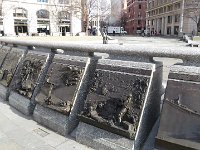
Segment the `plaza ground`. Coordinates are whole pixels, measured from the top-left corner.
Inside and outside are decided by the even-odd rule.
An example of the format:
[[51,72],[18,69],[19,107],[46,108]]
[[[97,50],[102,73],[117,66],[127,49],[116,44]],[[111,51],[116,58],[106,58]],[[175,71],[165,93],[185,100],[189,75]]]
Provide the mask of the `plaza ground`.
[[64,137],[42,126],[36,122],[32,120],[32,117],[28,117],[22,114],[10,106],[9,106],[8,102],[2,101],[0,98],[0,150],[92,150],[92,149],[84,145],[77,143],[73,138],[69,137]]
[[[54,132],[44,127],[33,121],[31,117],[25,116],[13,108],[9,106],[7,102],[0,100],[0,150],[67,150],[88,150],[92,149],[88,147],[75,142],[75,140],[69,136],[70,137],[65,137],[61,136]],[[114,44],[120,44],[147,45],[152,46],[152,45],[168,47],[174,46],[179,47],[184,47],[188,45],[183,42],[176,39],[153,37],[116,37],[118,36],[112,38],[118,39],[118,43]],[[78,37],[15,37],[21,40],[38,40],[49,41],[68,42],[81,43],[102,44],[102,37],[97,37],[91,36],[87,37],[83,36],[84,37]],[[160,61],[164,61],[164,77],[163,77],[165,84],[166,82],[169,71],[170,66],[178,62],[182,61],[174,58],[154,58],[154,60]]]

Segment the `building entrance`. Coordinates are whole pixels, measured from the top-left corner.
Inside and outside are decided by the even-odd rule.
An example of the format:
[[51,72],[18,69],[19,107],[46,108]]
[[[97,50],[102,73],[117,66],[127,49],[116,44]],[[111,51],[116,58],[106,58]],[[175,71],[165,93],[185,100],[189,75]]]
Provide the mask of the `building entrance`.
[[27,21],[28,20],[14,20],[14,24],[15,30],[16,35],[20,35],[24,33],[24,35],[27,35],[28,34]]
[[61,26],[60,29],[60,34],[61,32],[62,36],[66,36],[67,31],[69,34],[70,30],[70,27],[68,26]]

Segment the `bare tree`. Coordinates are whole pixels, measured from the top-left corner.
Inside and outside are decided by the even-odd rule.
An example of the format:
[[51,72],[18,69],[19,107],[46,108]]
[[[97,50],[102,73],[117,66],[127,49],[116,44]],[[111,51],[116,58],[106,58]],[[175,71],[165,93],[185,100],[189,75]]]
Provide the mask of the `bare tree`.
[[[88,35],[88,29],[92,20],[95,18],[97,18],[97,14],[98,16],[99,15],[99,17],[101,21],[104,21],[105,17],[106,19],[108,15],[109,17],[110,9],[110,4],[105,0],[99,0],[100,2],[100,6],[98,7],[98,0],[89,0],[85,0],[82,5],[83,11],[82,10],[83,16],[83,21],[85,26],[85,30]],[[98,9],[99,9],[99,14],[98,14],[97,13],[97,8]]]
[[[51,3],[50,7],[49,11],[50,10],[52,15],[55,19],[55,21],[58,27],[64,26],[63,27],[72,22],[69,21],[72,21],[72,14],[75,17],[79,18],[81,20],[82,15],[81,17],[80,13],[81,15],[81,0],[52,0]],[[71,28],[71,25],[70,26]]]
[[184,16],[191,19],[196,25],[197,32],[196,32],[198,36],[198,32],[200,32],[200,4],[199,0],[189,0],[185,2],[185,13],[184,11],[185,15]]

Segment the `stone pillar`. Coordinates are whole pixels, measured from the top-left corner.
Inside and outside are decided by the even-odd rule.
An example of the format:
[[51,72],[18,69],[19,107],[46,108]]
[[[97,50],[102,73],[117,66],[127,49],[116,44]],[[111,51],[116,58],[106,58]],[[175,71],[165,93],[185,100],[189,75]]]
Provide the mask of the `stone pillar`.
[[58,34],[59,31],[57,23],[58,21],[57,15],[54,15],[57,13],[53,12],[50,12],[50,24],[49,22],[50,28],[50,35],[52,35],[52,36],[56,34]]
[[159,32],[159,23],[160,19],[159,18],[155,19],[157,20],[156,23],[156,31],[158,35]]
[[74,13],[72,10],[70,22],[71,23],[70,28],[70,32],[72,36],[76,35],[77,33],[81,32],[81,13],[79,12]]
[[152,29],[151,31],[152,27],[152,20],[149,20],[149,31],[151,35],[151,33]]
[[164,22],[165,26],[164,31],[164,35],[167,35],[167,17],[165,17],[164,21],[165,19],[165,24]]
[[165,17],[162,17],[162,23],[161,34],[163,34],[164,36],[165,28],[166,28],[165,23]]
[[3,26],[4,34],[8,36],[12,36],[17,34],[15,32],[14,29],[14,23],[13,10],[9,4],[4,4],[3,2],[2,6],[3,10]]
[[28,23],[27,21],[28,29],[28,34],[31,35],[34,33],[37,33],[37,20],[36,11],[31,9],[28,11]]
[[174,21],[175,17],[176,16],[172,15],[172,19],[171,30],[171,35],[174,35]]

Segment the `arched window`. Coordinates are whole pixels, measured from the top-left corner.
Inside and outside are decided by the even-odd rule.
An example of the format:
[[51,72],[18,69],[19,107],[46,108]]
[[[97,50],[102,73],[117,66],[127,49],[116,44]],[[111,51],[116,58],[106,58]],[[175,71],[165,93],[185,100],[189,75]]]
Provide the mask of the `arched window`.
[[13,16],[16,17],[22,17],[27,18],[27,10],[23,8],[15,8],[13,11]]
[[60,11],[62,12],[58,12],[58,18],[61,20],[70,20],[70,13],[66,11]]
[[49,19],[49,12],[47,10],[43,9],[42,9],[36,12],[38,13],[36,14],[38,19],[39,18]]

